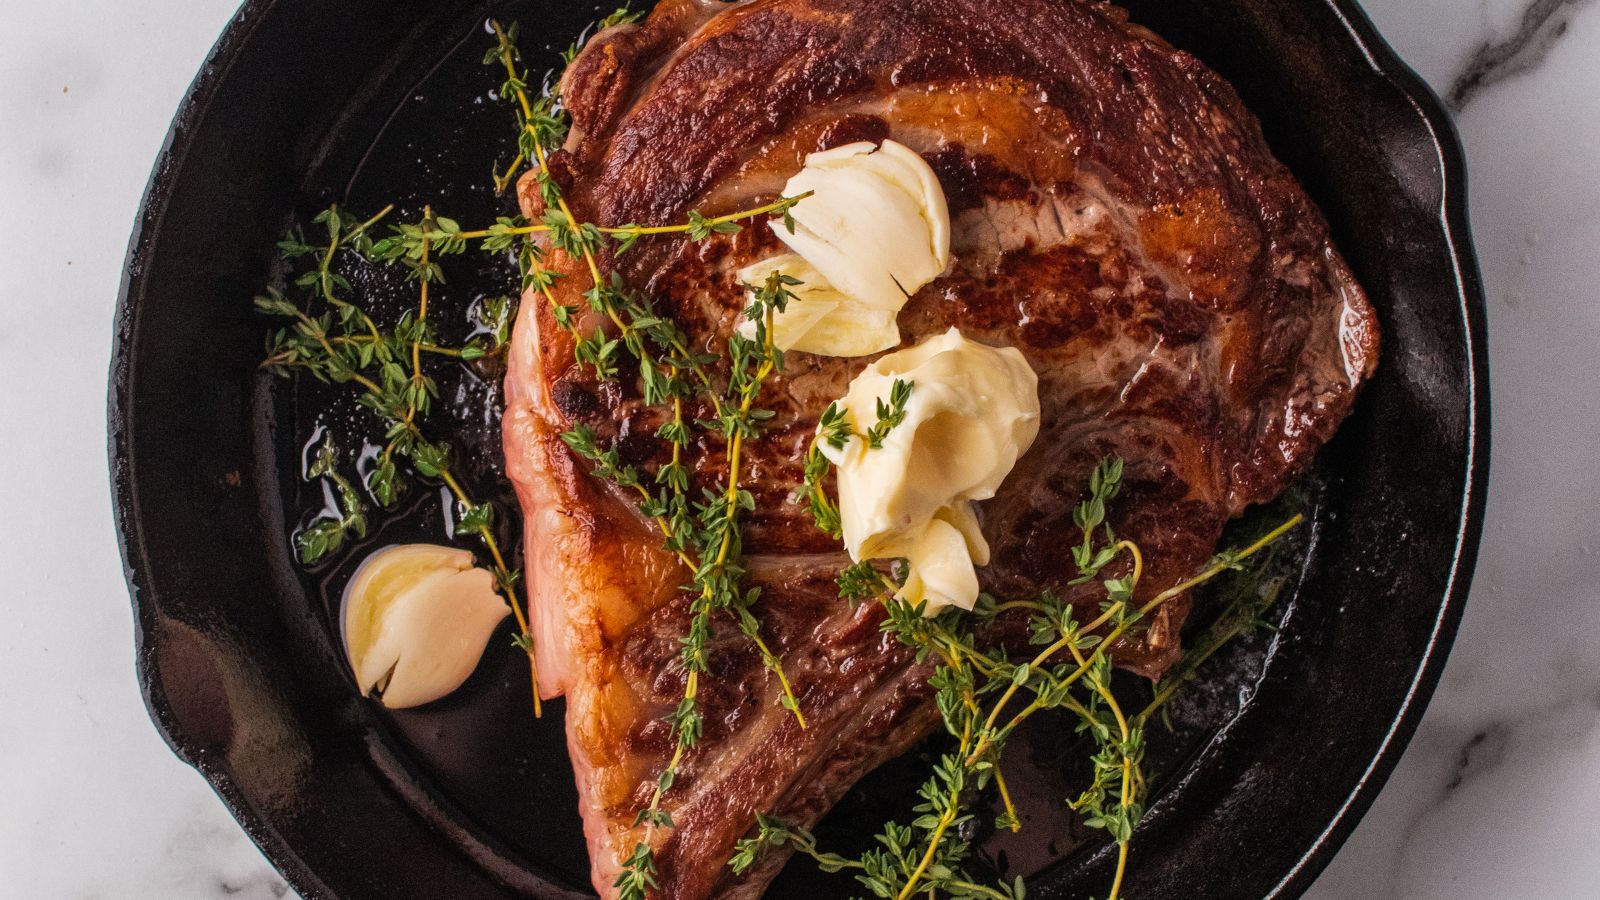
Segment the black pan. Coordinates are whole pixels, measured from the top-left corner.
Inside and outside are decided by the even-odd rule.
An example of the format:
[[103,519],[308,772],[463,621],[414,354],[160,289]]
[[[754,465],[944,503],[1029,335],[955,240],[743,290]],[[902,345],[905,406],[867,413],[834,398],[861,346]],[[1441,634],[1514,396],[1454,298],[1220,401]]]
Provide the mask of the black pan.
[[[589,893],[558,702],[541,722],[529,717],[526,673],[505,641],[496,640],[481,670],[452,698],[396,715],[357,697],[339,654],[332,599],[367,545],[444,538],[441,505],[425,487],[357,549],[309,572],[292,561],[287,536],[321,500],[300,478],[301,445],[320,424],[357,439],[365,426],[343,396],[267,378],[257,371],[266,326],[248,302],[274,274],[273,244],[284,227],[334,200],[364,212],[395,199],[410,217],[426,202],[465,221],[483,222],[505,208],[487,187],[489,166],[510,154],[511,122],[486,96],[495,78],[480,66],[486,15],[522,21],[525,51],[543,66],[609,6],[553,0],[499,4],[361,0],[253,0],[228,27],[180,109],[144,200],[122,285],[110,389],[110,459],[119,530],[137,623],[139,677],[153,718],[177,754],[198,769],[289,881],[307,898],[574,897]],[[1291,578],[1277,635],[1262,633],[1211,663],[1200,686],[1174,709],[1174,732],[1153,734],[1156,797],[1135,841],[1129,897],[1293,897],[1307,888],[1366,809],[1398,759],[1437,680],[1467,592],[1481,521],[1489,449],[1483,302],[1467,233],[1461,151],[1437,99],[1392,55],[1352,0],[1142,0],[1133,16],[1228,76],[1262,120],[1269,141],[1329,216],[1336,239],[1382,315],[1385,343],[1380,370],[1298,494],[1314,520],[1284,556]],[[1079,833],[1058,812],[1073,783],[1071,731],[1044,719],[1007,755],[1031,802],[1022,839],[976,834],[991,865],[1030,876],[1030,897],[1081,897],[1105,890],[1107,846]],[[477,493],[509,500],[498,466],[495,379],[457,369],[441,373],[455,415],[443,414]],[[848,851],[904,806],[920,760],[889,764],[854,790],[818,830],[827,844]],[[510,267],[494,259],[452,263],[441,307],[461,312],[479,293],[509,290]],[[795,863],[774,884],[771,897],[845,896],[851,885]],[[382,310],[397,311],[405,291],[384,273],[354,272]]]

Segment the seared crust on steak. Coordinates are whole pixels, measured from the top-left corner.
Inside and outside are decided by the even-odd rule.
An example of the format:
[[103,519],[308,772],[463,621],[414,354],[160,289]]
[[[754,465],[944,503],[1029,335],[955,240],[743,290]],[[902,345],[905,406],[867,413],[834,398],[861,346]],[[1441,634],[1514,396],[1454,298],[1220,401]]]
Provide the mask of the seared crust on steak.
[[[1095,602],[1083,588],[1071,588],[1072,510],[1097,459],[1114,452],[1126,459],[1125,487],[1111,522],[1145,550],[1144,598],[1183,580],[1213,552],[1224,524],[1247,506],[1275,497],[1334,431],[1377,361],[1376,316],[1329,239],[1323,218],[1267,148],[1256,123],[1226,82],[1107,5],[1067,0],[663,0],[644,23],[601,32],[570,66],[562,85],[575,129],[550,164],[578,218],[606,225],[680,222],[692,208],[712,216],[773,200],[809,152],[853,141],[892,138],[924,154],[951,201],[954,263],[916,294],[899,319],[908,344],[956,325],[970,338],[1020,349],[1039,375],[1043,426],[1034,446],[981,513],[995,559],[982,573],[986,590],[1012,598],[1054,588],[1076,602]],[[742,478],[758,499],[744,541],[765,638],[781,657],[810,727],[800,730],[749,642],[721,621],[701,695],[706,731],[664,804],[677,825],[657,835],[662,898],[757,897],[782,859],[735,880],[724,863],[759,811],[810,825],[863,773],[902,751],[936,724],[924,670],[878,628],[880,612],[839,602],[831,579],[847,560],[792,498],[818,414],[867,362],[791,354],[759,402],[777,414],[745,453]],[[526,515],[527,565],[545,693],[568,696],[567,727],[597,888],[604,897],[642,830],[632,825],[673,745],[664,717],[678,702],[686,676],[677,657],[687,616],[684,573],[629,497],[591,477],[558,436],[584,422],[644,468],[664,457],[659,411],[644,408],[632,378],[599,385],[574,362],[572,344],[537,293],[524,298],[507,375],[506,455]],[[780,247],[764,224],[696,244],[650,237],[623,258],[600,260],[641,288],[699,344],[720,352],[745,303],[733,272]],[[1187,598],[1165,605],[1142,636],[1114,648],[1118,664],[1154,677],[1175,660]],[[588,276],[581,263],[552,250],[559,302],[579,307]],[[695,478],[706,487],[721,480],[723,448],[709,437],[692,449]],[[542,213],[537,188],[525,178],[519,194],[530,217]]]

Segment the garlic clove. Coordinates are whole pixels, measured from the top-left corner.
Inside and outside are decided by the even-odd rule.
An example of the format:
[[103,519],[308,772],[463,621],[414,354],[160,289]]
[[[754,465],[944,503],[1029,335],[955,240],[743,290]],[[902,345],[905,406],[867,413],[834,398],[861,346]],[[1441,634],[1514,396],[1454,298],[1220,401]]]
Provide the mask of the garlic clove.
[[[795,350],[825,356],[849,357],[870,355],[899,345],[900,339],[896,312],[869,308],[857,303],[832,287],[815,267],[797,254],[787,253],[761,260],[740,270],[738,274],[740,282],[750,288],[759,288],[774,270],[802,282],[789,289],[793,296],[783,312],[775,313],[772,325],[774,346],[783,351]],[[747,319],[740,324],[739,334],[754,340],[756,332],[755,322]]]
[[880,146],[859,142],[808,155],[804,168],[786,183],[785,195],[812,194],[791,210],[795,231],[774,225],[777,237],[812,264],[832,286],[862,305],[897,312],[914,292],[943,272],[949,262],[949,221],[946,201],[930,166],[910,149],[889,140]]
[[380,691],[380,701],[389,708],[409,708],[436,700],[457,689],[475,669],[491,635],[510,610],[496,591],[493,574],[474,565],[470,551],[428,544],[393,545],[374,552],[360,566],[343,594],[341,619],[346,654],[362,694]]
[[938,273],[942,273],[950,262],[950,240],[951,228],[946,198],[933,170],[922,157],[910,148],[896,141],[886,140],[877,150],[885,165],[881,168],[885,176],[891,178],[908,194],[917,198],[919,210],[928,228],[928,241]]
[[871,355],[897,346],[901,341],[896,312],[871,308],[845,301],[819,317],[794,339],[789,349],[825,356],[854,357]]
[[[896,318],[910,296],[941,274],[949,264],[950,225],[946,200],[932,168],[909,147],[887,140],[881,145],[859,142],[808,155],[803,169],[787,182],[785,195],[811,194],[791,210],[794,231],[773,223],[774,232],[793,251],[753,263],[739,272],[740,282],[754,289],[776,270],[801,282],[792,288],[793,300],[772,320],[773,342],[779,349],[842,357],[873,355],[897,346],[901,340]],[[756,324],[747,321],[740,324],[740,333],[753,338]]]

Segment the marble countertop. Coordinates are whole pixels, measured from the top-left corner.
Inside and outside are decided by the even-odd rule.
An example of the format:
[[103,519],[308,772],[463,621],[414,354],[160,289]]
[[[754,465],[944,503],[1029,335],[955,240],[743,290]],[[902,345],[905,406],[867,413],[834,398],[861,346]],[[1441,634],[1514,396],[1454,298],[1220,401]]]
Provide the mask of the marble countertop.
[[[1591,0],[1367,0],[1381,31],[1454,108],[1469,160],[1472,217],[1488,295],[1494,425],[1493,474],[1482,553],[1470,602],[1443,681],[1411,746],[1372,810],[1309,895],[1314,900],[1595,897],[1600,871],[1600,556],[1593,515],[1600,506],[1600,480],[1577,465],[1600,437],[1600,373],[1586,366],[1600,348],[1600,177],[1600,4]],[[0,634],[0,895],[35,898],[278,898],[291,893],[200,778],[169,753],[146,716],[133,677],[131,621],[112,529],[104,461],[105,370],[120,266],[137,203],[177,102],[236,5],[234,0],[63,1],[47,4],[8,3],[0,20],[0,200],[0,244],[13,258],[0,269],[0,507],[0,567],[5,625]]]

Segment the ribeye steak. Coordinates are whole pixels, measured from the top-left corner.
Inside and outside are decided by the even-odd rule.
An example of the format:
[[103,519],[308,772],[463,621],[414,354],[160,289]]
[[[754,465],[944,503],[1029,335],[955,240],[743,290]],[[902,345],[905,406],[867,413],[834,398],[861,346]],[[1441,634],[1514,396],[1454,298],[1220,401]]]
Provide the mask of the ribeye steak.
[[[1043,425],[1036,443],[980,515],[995,555],[982,580],[996,596],[1027,597],[1071,579],[1072,510],[1097,459],[1117,452],[1128,465],[1112,523],[1145,549],[1144,597],[1178,582],[1209,557],[1230,517],[1279,493],[1337,427],[1377,360],[1376,315],[1330,241],[1324,221],[1289,172],[1270,155],[1255,120],[1219,76],[1106,5],[1075,0],[662,0],[645,22],[600,32],[569,68],[561,85],[575,127],[550,164],[579,219],[604,224],[680,222],[692,208],[711,216],[773,200],[809,152],[853,141],[893,138],[921,153],[937,172],[952,209],[952,267],[914,295],[899,319],[907,344],[957,325],[969,338],[1020,348],[1039,375]],[[800,730],[747,640],[721,621],[701,697],[706,732],[666,799],[675,828],[658,832],[661,898],[755,897],[783,861],[776,858],[739,880],[724,865],[759,810],[809,825],[859,777],[923,737],[936,722],[923,669],[879,627],[878,609],[841,603],[832,578],[848,560],[791,498],[818,414],[867,362],[793,354],[760,400],[777,414],[745,456],[742,477],[758,499],[744,534],[765,637],[780,655],[810,727]],[[678,654],[687,616],[684,573],[630,497],[594,478],[558,437],[578,422],[646,468],[664,452],[633,383],[598,383],[574,362],[573,346],[537,293],[523,299],[507,380],[504,449],[525,513],[527,567],[545,694],[567,696],[566,726],[597,888],[603,897],[641,831],[632,824],[674,744],[663,718],[679,701],[685,676]],[[698,342],[720,351],[745,302],[733,272],[781,247],[764,223],[699,243],[652,237],[621,258],[603,257]],[[1143,636],[1114,649],[1119,665],[1154,676],[1175,660],[1187,599],[1164,606]],[[552,251],[561,302],[578,306],[588,278],[580,264]],[[725,461],[710,439],[695,449],[696,475],[710,485]],[[537,189],[525,178],[519,196],[530,217],[543,214]]]

